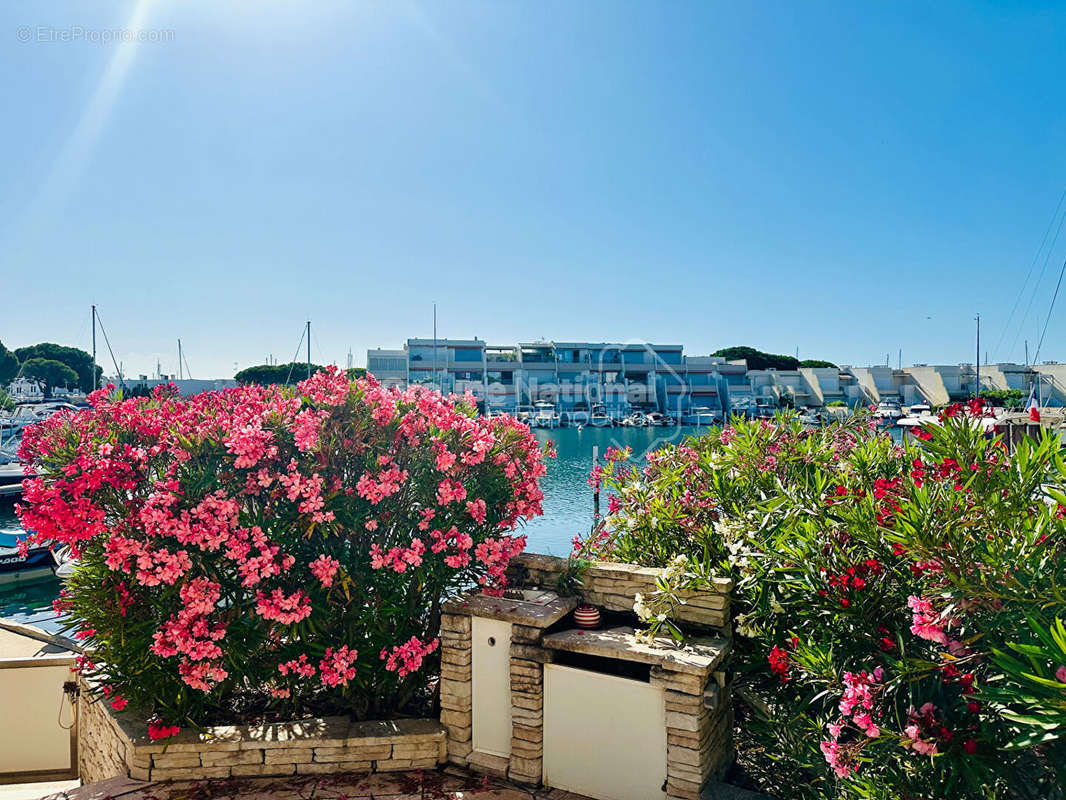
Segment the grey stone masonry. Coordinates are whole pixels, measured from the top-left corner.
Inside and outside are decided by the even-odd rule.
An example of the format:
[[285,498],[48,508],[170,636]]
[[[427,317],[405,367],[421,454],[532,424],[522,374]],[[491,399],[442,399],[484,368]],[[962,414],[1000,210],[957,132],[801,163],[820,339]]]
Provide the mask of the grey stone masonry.
[[129,713],[115,713],[103,702],[92,700],[83,687],[79,708],[79,769],[85,784],[122,776],[144,781],[183,780],[268,776],[272,777],[350,772],[384,772],[434,768],[445,762],[445,727],[431,719],[402,719],[383,721],[357,722],[341,717],[312,718],[285,723],[205,728],[199,731],[184,728],[177,736],[155,741],[148,738],[146,724]]
[[[632,612],[636,593],[650,595],[656,591],[655,582],[663,570],[656,568],[646,568],[624,563],[593,562],[582,576],[581,594],[586,602],[611,611]],[[725,578],[715,578],[714,589],[682,594],[685,604],[677,607],[671,615],[676,621],[713,629],[728,635],[730,597],[734,582]],[[522,553],[511,561],[508,575],[512,580],[524,575],[524,583],[549,588],[554,587],[567,566],[567,559],[532,553]]]

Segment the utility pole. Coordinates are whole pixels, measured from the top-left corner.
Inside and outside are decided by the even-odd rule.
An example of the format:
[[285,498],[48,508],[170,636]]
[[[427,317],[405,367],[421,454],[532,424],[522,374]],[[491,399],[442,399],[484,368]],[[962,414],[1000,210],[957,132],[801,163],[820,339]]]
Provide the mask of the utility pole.
[[975,356],[976,360],[976,388],[975,397],[979,397],[981,391],[980,368],[980,314],[977,314],[976,319],[976,334],[977,338],[976,343],[976,352]]
[[307,342],[307,377],[311,378],[311,321],[308,319],[306,332]]
[[900,348],[898,352],[898,365],[897,367],[898,371],[902,371],[902,348]]
[[92,313],[92,382],[93,392],[98,388],[96,357],[97,355],[96,344],[96,304],[91,305]]

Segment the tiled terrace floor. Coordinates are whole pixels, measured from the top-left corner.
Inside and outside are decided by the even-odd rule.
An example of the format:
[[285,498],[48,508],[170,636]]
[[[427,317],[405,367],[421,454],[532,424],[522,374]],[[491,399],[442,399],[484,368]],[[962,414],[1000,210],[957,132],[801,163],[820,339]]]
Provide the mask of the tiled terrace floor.
[[295,776],[291,778],[253,778],[224,780],[151,783],[120,778],[48,795],[46,800],[232,800],[398,800],[589,800],[582,796],[555,789],[525,789],[451,768],[440,771],[402,773],[348,774]]

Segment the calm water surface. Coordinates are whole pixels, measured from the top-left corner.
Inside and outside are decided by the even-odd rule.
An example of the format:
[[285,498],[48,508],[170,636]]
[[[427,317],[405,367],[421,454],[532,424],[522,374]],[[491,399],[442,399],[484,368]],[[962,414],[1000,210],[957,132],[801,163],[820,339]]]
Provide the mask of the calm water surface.
[[[541,441],[552,440],[557,444],[558,459],[548,459],[548,472],[541,484],[544,492],[544,515],[526,524],[522,530],[528,537],[527,550],[562,556],[570,554],[574,534],[588,534],[593,522],[593,491],[586,483],[592,467],[593,446],[598,446],[601,459],[609,446],[631,447],[635,458],[668,443],[680,441],[684,436],[697,432],[697,428],[684,426],[657,428],[585,428],[535,429],[536,437]],[[604,512],[606,508],[606,495],[601,493]]]

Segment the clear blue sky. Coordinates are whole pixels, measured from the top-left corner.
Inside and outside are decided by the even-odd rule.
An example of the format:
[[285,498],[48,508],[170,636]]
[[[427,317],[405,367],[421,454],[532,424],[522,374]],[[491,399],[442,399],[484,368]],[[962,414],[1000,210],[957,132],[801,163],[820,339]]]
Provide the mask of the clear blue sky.
[[[431,335],[431,303],[438,302],[441,335],[506,343],[537,338],[681,342],[695,355],[734,343],[854,364],[879,363],[902,346],[904,362],[955,363],[973,358],[973,316],[980,311],[990,358],[1021,361],[1023,338],[1034,344],[1066,251],[1066,230],[1057,243],[1027,318],[1028,289],[1008,330],[1006,321],[1066,182],[1066,10],[1054,3],[928,2],[798,3],[558,0],[370,3],[281,0],[174,0],[134,3],[8,2],[0,6],[0,147],[0,339],[12,347],[43,340],[88,346],[90,302],[98,303],[115,351],[129,373],[176,370],[175,340],[181,336],[195,377],[230,376],[234,366],[292,357],[305,318],[313,319],[315,360],[343,362],[350,347],[361,365],[368,346],[399,347],[406,337]],[[37,27],[172,31],[170,42],[40,42]],[[1066,296],[1053,318],[1041,358],[1066,359]]]

